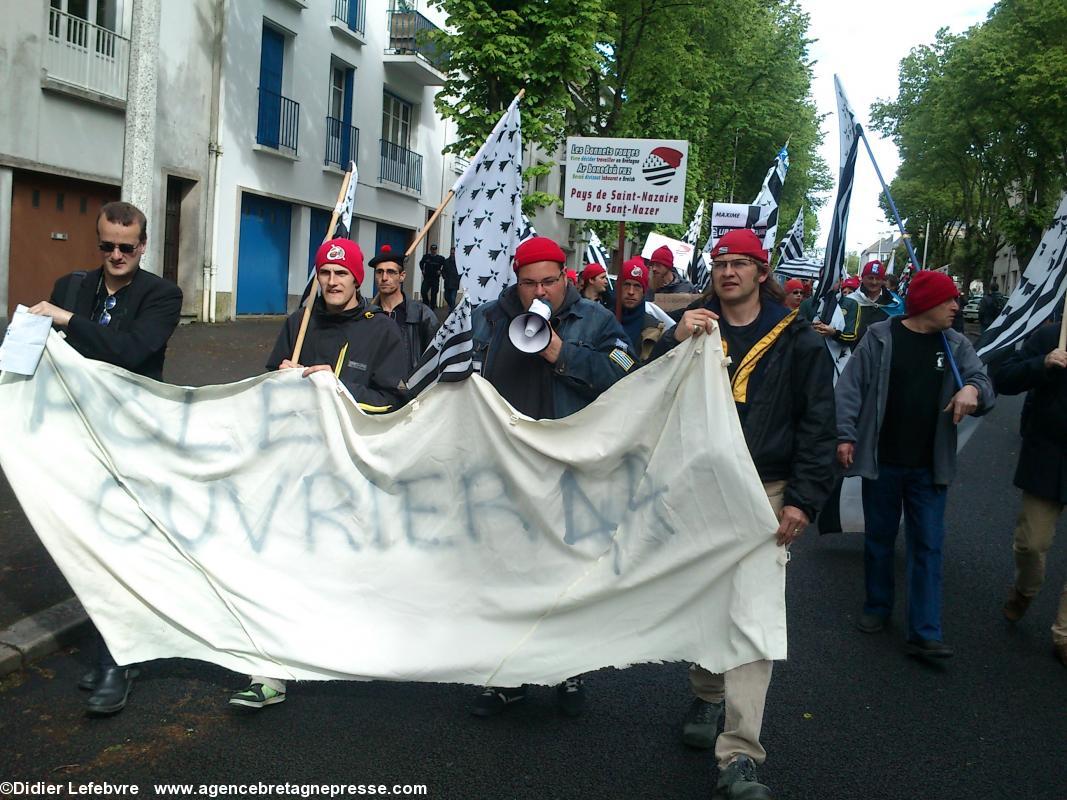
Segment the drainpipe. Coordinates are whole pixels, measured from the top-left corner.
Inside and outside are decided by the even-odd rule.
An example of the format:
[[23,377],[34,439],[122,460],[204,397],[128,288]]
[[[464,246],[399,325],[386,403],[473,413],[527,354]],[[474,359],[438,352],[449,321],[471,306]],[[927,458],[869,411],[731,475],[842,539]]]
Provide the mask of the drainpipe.
[[217,201],[217,187],[219,164],[223,151],[219,142],[220,113],[222,86],[222,54],[225,23],[228,1],[222,0],[216,4],[215,29],[212,59],[212,93],[210,111],[210,137],[208,146],[209,160],[207,174],[208,182],[206,220],[206,238],[208,246],[203,271],[203,282],[204,292],[202,314],[202,321],[216,323],[216,305],[217,245],[216,241]]

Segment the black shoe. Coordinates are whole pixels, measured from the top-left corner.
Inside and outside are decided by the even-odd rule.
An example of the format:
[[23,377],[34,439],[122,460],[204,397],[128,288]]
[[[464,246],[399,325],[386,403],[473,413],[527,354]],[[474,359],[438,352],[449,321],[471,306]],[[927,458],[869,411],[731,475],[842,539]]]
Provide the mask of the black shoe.
[[569,717],[577,717],[581,715],[585,704],[585,697],[584,682],[582,678],[574,677],[566,680],[557,686],[557,698],[560,710]]
[[[100,679],[101,669],[98,667],[94,667],[80,678],[77,684],[78,688],[87,691],[92,691],[96,686]],[[136,668],[129,668],[129,678],[137,678],[140,674],[140,670]]]
[[934,640],[908,640],[905,645],[905,649],[908,654],[927,659],[944,659],[952,657],[954,653],[953,649],[942,641]]
[[872,634],[884,630],[886,623],[886,618],[875,614],[862,613],[856,623],[857,629],[865,633]]
[[724,700],[716,703],[706,701],[700,698],[694,698],[686,715],[683,726],[683,742],[692,747],[705,750],[713,748],[719,731],[724,709]]
[[133,680],[132,671],[124,667],[110,667],[103,670],[97,683],[87,701],[87,713],[98,715],[113,714],[122,710],[126,704]]
[[768,787],[758,782],[754,763],[748,756],[739,756],[720,772],[720,776],[712,796],[718,800],[774,800]]
[[477,697],[471,708],[471,713],[477,716],[486,717],[497,715],[508,707],[525,699],[526,695],[526,687],[508,688],[502,688],[486,687]]

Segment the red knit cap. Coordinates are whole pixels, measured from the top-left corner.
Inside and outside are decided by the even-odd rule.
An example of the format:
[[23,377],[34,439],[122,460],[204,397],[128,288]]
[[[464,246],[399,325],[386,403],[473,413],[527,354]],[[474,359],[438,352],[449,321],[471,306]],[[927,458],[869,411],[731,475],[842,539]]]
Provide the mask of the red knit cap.
[[862,277],[873,275],[881,277],[885,277],[885,268],[883,263],[878,260],[873,260],[866,263],[863,268],[861,273]]
[[850,276],[841,282],[841,288],[848,288],[855,290],[859,288],[861,284],[859,277],[855,276]]
[[748,256],[764,263],[768,263],[768,252],[763,247],[762,242],[752,229],[735,229],[729,231],[720,238],[711,252],[711,258],[726,254]]
[[655,250],[649,259],[650,262],[657,263],[673,268],[674,264],[674,255],[670,248],[664,245]]
[[343,266],[354,276],[357,285],[362,283],[364,276],[364,262],[362,252],[358,244],[348,239],[336,238],[323,242],[316,254],[316,271],[327,264]]
[[606,271],[600,264],[590,263],[585,266],[582,272],[582,280],[586,282],[606,272]]
[[935,307],[948,300],[959,297],[959,293],[953,280],[948,274],[931,270],[921,270],[913,276],[908,287],[905,303],[907,316],[911,317],[919,315],[926,311]]
[[578,279],[578,275],[576,271],[568,268],[565,272],[567,278],[573,285],[577,285]]
[[803,292],[805,287],[803,281],[797,278],[789,278],[784,285],[784,289],[786,293],[790,293],[794,291],[799,291]]
[[640,256],[636,256],[624,262],[619,280],[620,288],[622,284],[628,281],[633,281],[639,283],[646,292],[649,284],[649,271],[643,260]]
[[519,268],[534,263],[545,261],[552,261],[557,262],[562,266],[566,261],[566,255],[557,243],[546,237],[535,236],[525,241],[516,249],[514,259],[514,268],[517,272]]

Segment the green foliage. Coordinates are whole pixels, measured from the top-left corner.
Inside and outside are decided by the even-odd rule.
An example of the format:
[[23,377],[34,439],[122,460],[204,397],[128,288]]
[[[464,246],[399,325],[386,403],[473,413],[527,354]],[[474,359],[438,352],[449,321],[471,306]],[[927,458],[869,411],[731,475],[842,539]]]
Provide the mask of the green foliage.
[[[808,18],[796,0],[430,0],[448,15],[451,31],[432,34],[438,49],[447,53],[448,82],[435,101],[440,114],[455,121],[460,135],[453,149],[473,154],[520,87],[527,89],[523,105],[524,139],[551,153],[565,135],[677,139],[689,141],[685,224],[656,228],[679,239],[701,198],[707,201],[708,217],[713,201],[751,202],[779,148],[788,140],[791,166],[783,191],[779,232],[783,234],[804,203],[809,243],[814,239],[817,209],[832,186],[831,176],[817,152],[821,141],[820,120],[810,96],[812,76],[807,37]],[[592,224],[606,244],[614,245],[616,235],[612,223]],[[642,238],[654,226],[630,224],[627,231]]]
[[1003,0],[994,6],[985,22],[957,36],[939,30],[934,43],[915,48],[900,64],[898,97],[876,105],[872,115],[875,127],[893,138],[901,152],[902,164],[891,190],[903,216],[907,216],[916,247],[921,249],[926,221],[931,221],[930,262],[939,265],[951,261],[966,285],[976,277],[987,279],[1000,246],[1011,243],[1024,264],[1036,247],[1067,184],[1067,5],[1039,0]]

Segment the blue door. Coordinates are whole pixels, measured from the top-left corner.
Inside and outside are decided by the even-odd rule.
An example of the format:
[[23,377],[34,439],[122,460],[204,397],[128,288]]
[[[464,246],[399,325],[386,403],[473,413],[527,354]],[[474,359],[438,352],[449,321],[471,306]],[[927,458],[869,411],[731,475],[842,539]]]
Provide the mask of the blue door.
[[259,91],[259,111],[257,131],[257,142],[267,146],[277,148],[279,144],[279,134],[281,126],[281,97],[283,65],[284,37],[274,29],[264,25],[262,32],[260,76]]
[[288,203],[246,193],[242,195],[236,309],[238,314],[284,314],[287,310],[291,208]]
[[309,275],[314,269],[314,263],[316,254],[326,235],[330,220],[332,215],[330,211],[312,208],[310,218],[309,241],[308,270]]

